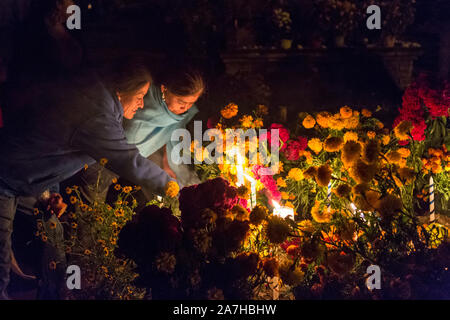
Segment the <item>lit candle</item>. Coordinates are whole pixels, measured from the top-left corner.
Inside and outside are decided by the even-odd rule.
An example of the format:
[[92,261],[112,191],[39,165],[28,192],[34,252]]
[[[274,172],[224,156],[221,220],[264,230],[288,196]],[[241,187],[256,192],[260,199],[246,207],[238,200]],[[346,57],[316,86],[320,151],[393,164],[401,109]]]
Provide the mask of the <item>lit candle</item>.
[[256,180],[252,177],[247,174],[244,174],[245,178],[249,181],[250,181],[251,185],[251,195],[250,208],[253,209],[256,205]]
[[434,193],[434,181],[431,175],[430,177],[430,187],[429,194],[430,212],[430,222],[434,222],[435,218],[435,212]]
[[280,206],[277,201],[272,200],[273,206],[274,204],[274,209],[273,214],[274,216],[278,216],[284,219],[284,218],[288,217],[293,220],[294,220],[294,212],[293,208],[284,206]]

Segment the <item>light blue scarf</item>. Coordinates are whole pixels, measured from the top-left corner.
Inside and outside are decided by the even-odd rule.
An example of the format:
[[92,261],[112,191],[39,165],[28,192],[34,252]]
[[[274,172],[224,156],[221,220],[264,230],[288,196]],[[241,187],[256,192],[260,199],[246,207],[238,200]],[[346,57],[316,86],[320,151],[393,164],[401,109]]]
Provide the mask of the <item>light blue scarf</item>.
[[187,112],[180,115],[176,115],[169,110],[166,103],[163,101],[161,90],[159,85],[151,85],[147,94],[144,98],[144,108],[137,111],[132,120],[124,119],[123,124],[128,142],[136,145],[142,155],[147,157],[159,150],[165,145],[170,167],[177,174],[178,182],[184,185],[190,184],[188,180],[195,180],[192,176],[192,172],[186,166],[173,164],[170,157],[173,146],[178,142],[171,142],[170,138],[173,131],[180,128],[185,128],[199,110],[194,104]]

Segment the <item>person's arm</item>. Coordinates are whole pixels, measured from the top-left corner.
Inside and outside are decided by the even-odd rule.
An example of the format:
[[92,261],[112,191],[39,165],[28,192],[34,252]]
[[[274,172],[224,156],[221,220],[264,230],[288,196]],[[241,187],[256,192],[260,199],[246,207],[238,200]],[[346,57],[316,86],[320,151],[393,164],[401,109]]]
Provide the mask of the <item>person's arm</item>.
[[129,144],[125,137],[121,123],[111,115],[103,115],[94,117],[85,123],[75,132],[71,142],[72,146],[80,149],[98,161],[105,157],[108,161],[106,166],[114,172],[136,184],[142,186],[144,192],[148,197],[152,192],[162,195],[168,182],[172,180],[167,173],[151,161],[141,155],[135,145]]

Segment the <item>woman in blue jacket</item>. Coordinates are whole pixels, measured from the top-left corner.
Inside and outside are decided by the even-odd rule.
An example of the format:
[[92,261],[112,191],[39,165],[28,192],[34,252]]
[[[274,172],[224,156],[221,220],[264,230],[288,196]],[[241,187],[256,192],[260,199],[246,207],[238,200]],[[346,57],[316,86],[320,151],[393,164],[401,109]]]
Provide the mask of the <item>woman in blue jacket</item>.
[[138,111],[133,119],[124,121],[124,127],[126,136],[129,143],[135,144],[144,157],[148,157],[155,154],[159,150],[161,150],[162,156],[162,168],[182,186],[200,182],[197,177],[189,167],[185,165],[177,165],[172,162],[170,155],[172,151],[173,145],[170,139],[172,132],[177,129],[184,128],[192,119],[198,110],[195,104],[204,91],[205,87],[203,79],[200,73],[195,69],[187,67],[173,67],[163,74],[159,82],[151,85],[148,93],[144,98],[144,108]]

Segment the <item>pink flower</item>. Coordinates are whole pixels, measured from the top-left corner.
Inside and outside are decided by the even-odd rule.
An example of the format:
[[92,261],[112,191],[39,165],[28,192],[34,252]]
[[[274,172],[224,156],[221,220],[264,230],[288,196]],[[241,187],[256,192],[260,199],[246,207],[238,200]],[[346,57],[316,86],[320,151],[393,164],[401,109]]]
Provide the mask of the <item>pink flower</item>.
[[279,191],[275,181],[272,175],[259,175],[259,170],[264,167],[258,165],[254,165],[256,166],[253,166],[252,171],[254,174],[256,179],[259,179],[261,183],[265,186],[266,190],[269,192],[269,196],[274,200],[279,201],[277,202],[281,201],[281,194]]
[[301,150],[305,150],[307,146],[307,142],[308,142],[307,138],[301,136],[296,140],[294,140],[288,143],[286,149],[284,153],[287,159],[293,161],[298,160],[300,156],[299,153]]
[[286,143],[289,139],[289,130],[287,129],[281,124],[280,124],[275,123],[271,125],[270,130],[266,133],[261,134],[259,137],[260,140],[267,140],[269,147],[270,145],[271,147],[272,143],[271,131],[276,129],[278,130],[279,140],[274,142],[274,145],[279,148],[280,144],[280,139],[282,142],[281,150],[283,150],[287,147]]

